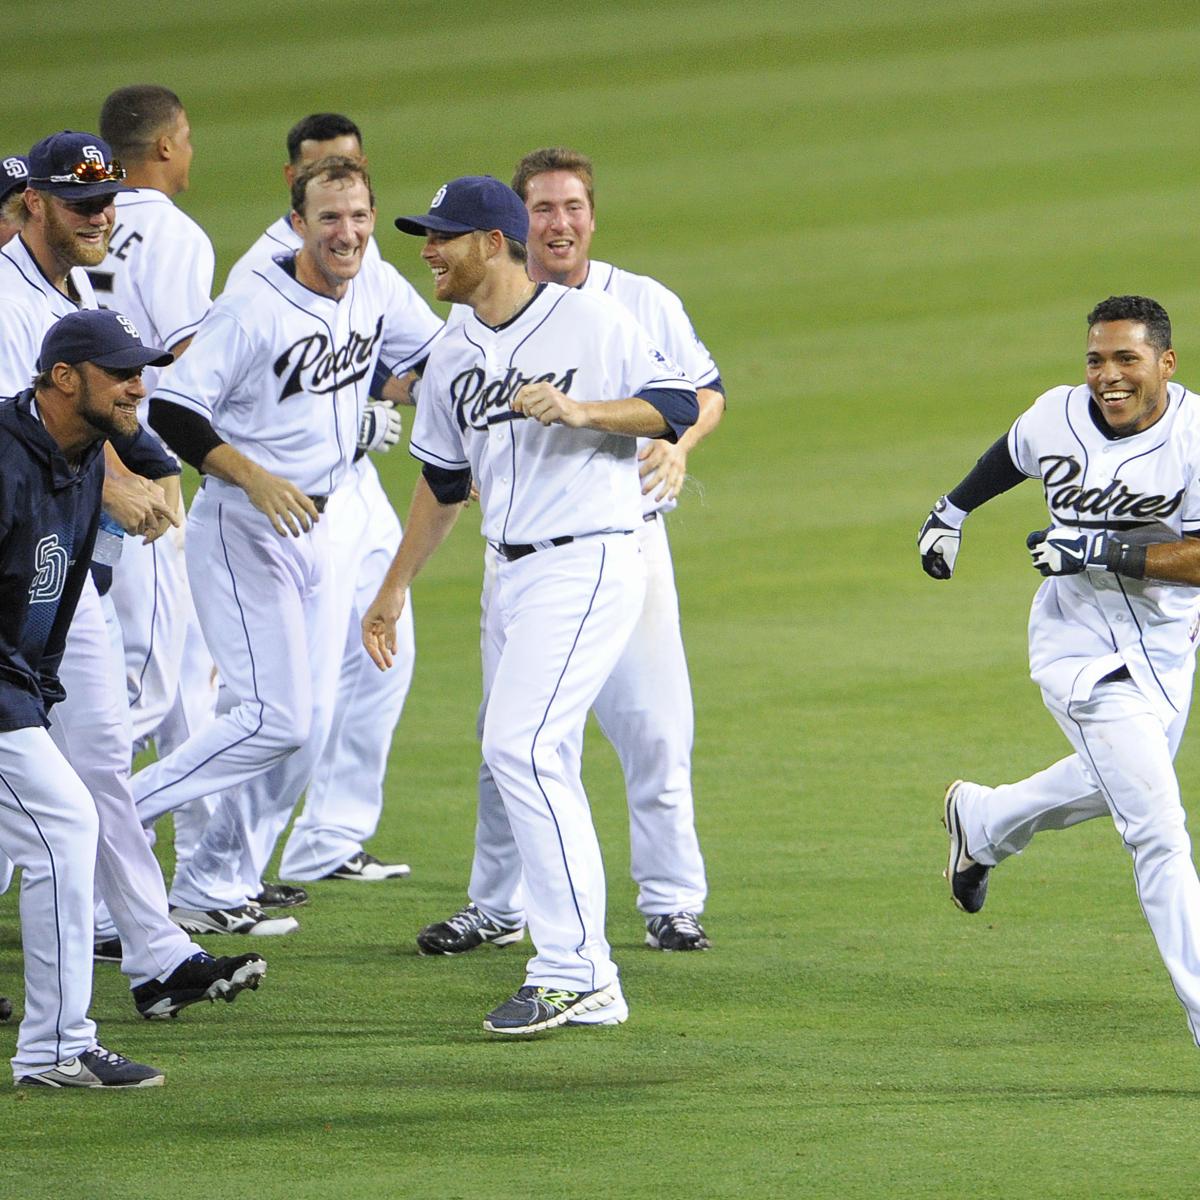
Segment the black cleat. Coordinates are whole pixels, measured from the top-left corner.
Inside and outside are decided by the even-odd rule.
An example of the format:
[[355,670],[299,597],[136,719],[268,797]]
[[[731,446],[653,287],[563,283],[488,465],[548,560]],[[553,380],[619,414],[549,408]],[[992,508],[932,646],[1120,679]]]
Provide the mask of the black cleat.
[[109,938],[94,943],[94,961],[118,963],[122,962],[122,947],[119,937]]
[[964,912],[977,913],[983,908],[986,898],[990,867],[975,861],[969,854],[957,809],[957,793],[964,781],[956,780],[947,788],[944,799],[943,823],[949,835],[948,865],[943,875],[948,881],[953,902]]
[[84,1087],[89,1088],[120,1088],[161,1086],[165,1081],[165,1074],[156,1068],[136,1063],[115,1052],[110,1051],[97,1044],[89,1050],[46,1071],[24,1076],[15,1081],[15,1087],[44,1086],[58,1088]]
[[242,990],[256,990],[266,970],[267,963],[257,954],[215,958],[202,951],[181,963],[165,981],[153,980],[133,988],[134,1002],[140,1014],[147,1019],[162,1019],[175,1017],[184,1007],[203,1000],[213,1001],[219,997],[231,1003]]
[[253,898],[253,902],[264,908],[290,908],[302,906],[308,902],[309,896],[306,890],[300,887],[278,883],[266,883],[260,893]]
[[698,914],[686,912],[652,916],[646,922],[647,930],[645,942],[649,947],[666,951],[683,951],[704,950],[711,947],[711,943],[699,921]]
[[525,927],[505,927],[488,918],[473,903],[469,904],[446,920],[423,928],[417,936],[417,944],[421,955],[450,955],[464,953],[485,944],[503,946],[522,940]]

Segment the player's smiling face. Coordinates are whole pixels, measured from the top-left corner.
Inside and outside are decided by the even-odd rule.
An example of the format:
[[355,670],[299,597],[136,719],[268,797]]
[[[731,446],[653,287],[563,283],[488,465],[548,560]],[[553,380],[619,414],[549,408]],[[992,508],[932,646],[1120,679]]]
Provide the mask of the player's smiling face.
[[137,404],[146,394],[141,378],[141,368],[124,369],[104,368],[88,361],[73,368],[78,372],[79,390],[76,402],[76,410],[86,423],[104,436],[132,435],[138,429]]
[[583,181],[572,171],[554,170],[533,175],[526,184],[525,200],[530,216],[528,245],[530,275],[536,280],[576,286],[586,280],[591,239],[594,232],[594,213]]
[[340,180],[313,179],[308,185],[303,213],[293,213],[293,226],[302,239],[303,245],[297,256],[297,276],[304,285],[322,294],[340,297],[359,270],[375,224],[376,211],[371,206],[369,189],[362,179],[354,177]]
[[114,197],[110,195],[82,201],[69,202],[44,193],[38,193],[46,243],[61,262],[69,266],[97,266],[104,260],[115,221]]
[[434,275],[436,299],[444,302],[469,304],[486,277],[486,260],[478,234],[468,233],[458,235],[429,230],[421,254]]
[[1147,339],[1148,329],[1142,322],[1129,320],[1097,322],[1089,331],[1087,353],[1087,384],[1106,423],[1117,434],[1129,434],[1142,431],[1156,422],[1165,410],[1167,401],[1167,384],[1174,373],[1176,363],[1174,349],[1159,350]]

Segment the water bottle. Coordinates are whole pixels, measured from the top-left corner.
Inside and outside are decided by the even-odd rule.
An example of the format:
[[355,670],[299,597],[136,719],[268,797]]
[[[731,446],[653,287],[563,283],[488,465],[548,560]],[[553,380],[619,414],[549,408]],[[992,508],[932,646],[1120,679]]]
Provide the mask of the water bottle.
[[124,528],[102,510],[100,515],[99,526],[91,561],[111,567],[120,560],[125,533]]

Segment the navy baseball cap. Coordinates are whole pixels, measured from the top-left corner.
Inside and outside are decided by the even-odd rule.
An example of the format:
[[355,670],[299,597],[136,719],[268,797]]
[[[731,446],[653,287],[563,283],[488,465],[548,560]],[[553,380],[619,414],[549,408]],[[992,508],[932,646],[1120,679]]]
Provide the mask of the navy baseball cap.
[[2,202],[15,192],[24,190],[27,184],[29,173],[28,161],[24,155],[5,156],[0,162],[0,202]]
[[64,199],[77,200],[89,199],[130,189],[120,183],[125,177],[125,171],[112,157],[110,146],[96,134],[65,130],[45,138],[32,147],[28,156],[29,175],[28,186]]
[[422,236],[429,231],[455,234],[499,229],[505,236],[525,244],[528,236],[529,217],[524,203],[514,190],[494,177],[485,175],[460,177],[443,185],[432,199],[428,214],[395,218],[395,225],[401,232]]
[[146,366],[165,366],[174,361],[174,356],[165,349],[144,345],[132,320],[109,309],[79,310],[65,316],[52,326],[43,339],[37,363],[38,371],[49,370],[56,362],[71,365],[87,362],[103,367],[118,369],[138,368]]

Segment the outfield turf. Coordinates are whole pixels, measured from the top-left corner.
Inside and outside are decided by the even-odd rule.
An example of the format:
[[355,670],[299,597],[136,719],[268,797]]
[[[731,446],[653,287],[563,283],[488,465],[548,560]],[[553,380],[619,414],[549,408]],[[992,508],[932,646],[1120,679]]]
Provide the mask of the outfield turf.
[[[316,885],[299,934],[264,945],[271,969],[260,992],[159,1025],[137,1019],[117,970],[97,967],[94,1008],[106,1043],[169,1072],[164,1090],[116,1095],[0,1093],[0,1198],[502,1198],[511,1197],[1147,1197],[1191,1194],[1200,1117],[1200,1060],[1136,904],[1128,861],[1106,822],[1047,837],[995,875],[986,912],[971,919],[952,909],[942,878],[941,788],[959,773],[990,782],[1020,777],[1066,750],[1026,674],[1024,621],[1035,582],[1022,542],[1042,516],[1033,486],[1003,497],[971,520],[954,583],[937,585],[919,573],[913,538],[928,507],[1042,389],[1081,378],[1085,312],[1110,292],[1148,292],[1175,316],[1182,381],[1200,385],[1200,173],[1196,168],[1200,23],[1194,4],[992,0],[727,4],[673,0],[525,10],[468,2],[10,3],[5,6],[0,152],[17,151],[58,127],[91,128],[111,87],[151,80],[174,86],[188,105],[197,152],[186,207],[214,237],[219,274],[284,206],[282,136],[300,114],[332,107],[361,122],[380,200],[380,248],[429,295],[416,242],[391,228],[453,174],[508,171],[525,149],[561,141],[594,154],[599,175],[596,256],[658,276],[683,295],[728,384],[729,417],[691,462],[695,484],[670,522],[697,701],[696,793],[713,894],[704,919],[716,945],[707,955],[659,956],[641,948],[617,763],[598,737],[588,740],[587,780],[610,870],[610,932],[633,1013],[624,1028],[564,1031],[532,1043],[502,1043],[481,1032],[482,1014],[521,983],[522,947],[453,959],[418,959],[412,935],[463,902],[473,826],[479,540],[470,515],[417,585],[417,675],[392,755],[388,810],[374,849],[413,864],[412,879],[389,886]],[[14,893],[0,899],[0,992],[19,993],[18,926]],[[399,451],[381,468],[398,507],[406,507],[415,465]],[[1200,805],[1200,734],[1178,760],[1186,798]],[[12,1053],[12,1025],[0,1028],[0,1059]]]

